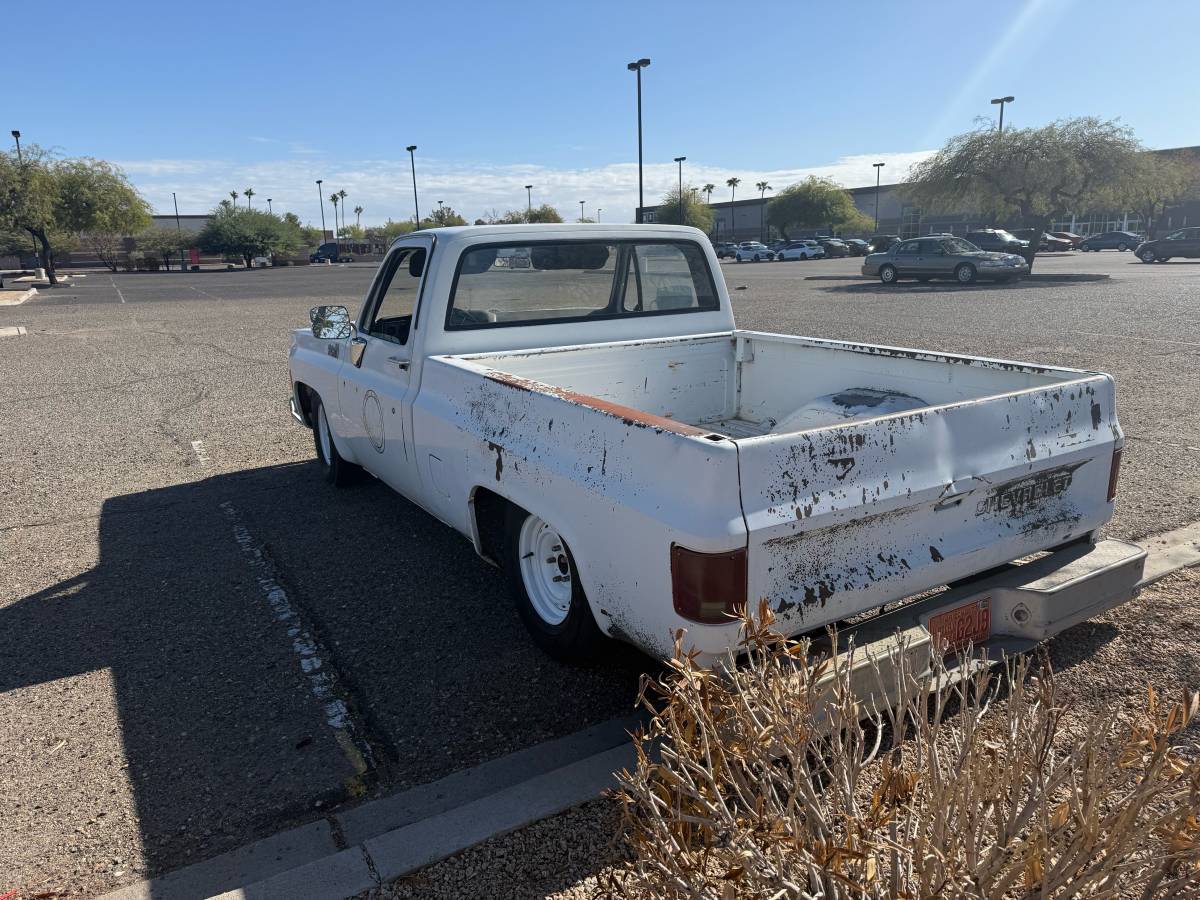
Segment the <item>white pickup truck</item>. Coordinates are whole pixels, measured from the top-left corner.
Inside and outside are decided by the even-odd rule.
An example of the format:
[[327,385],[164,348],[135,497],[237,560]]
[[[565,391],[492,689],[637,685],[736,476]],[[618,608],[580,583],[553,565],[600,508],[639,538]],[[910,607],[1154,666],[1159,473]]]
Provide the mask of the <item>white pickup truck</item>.
[[315,433],[316,452],[330,482],[340,485],[363,469],[469,538],[477,553],[504,569],[521,616],[540,645],[562,659],[593,655],[609,636],[668,657],[676,629],[686,629],[686,643],[708,659],[737,641],[736,610],[766,600],[787,634],[819,630],[924,592],[884,620],[889,627],[914,624],[948,642],[1020,650],[1135,596],[1145,555],[1141,547],[1097,536],[1112,514],[1123,438],[1115,412],[1113,379],[1105,374],[933,352],[737,330],[716,255],[701,232],[680,226],[598,225],[450,227],[403,237],[391,247],[354,319],[341,305],[314,308],[311,328],[295,331],[290,351],[292,414]]

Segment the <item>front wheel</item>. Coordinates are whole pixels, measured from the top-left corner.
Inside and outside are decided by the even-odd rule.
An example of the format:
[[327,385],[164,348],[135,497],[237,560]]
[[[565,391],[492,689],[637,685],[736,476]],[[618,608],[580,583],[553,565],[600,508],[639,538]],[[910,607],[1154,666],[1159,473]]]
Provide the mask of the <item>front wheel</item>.
[[887,284],[892,284],[897,281],[898,275],[896,268],[890,264],[886,264],[879,269],[879,276],[882,283]]
[[976,279],[976,270],[972,265],[965,263],[955,267],[954,274],[957,282],[964,285],[974,283]]
[[1140,255],[1141,260],[1147,264],[1155,262],[1156,258],[1156,253],[1151,249],[1145,249]]
[[506,547],[505,572],[518,613],[538,645],[551,656],[566,662],[582,662],[593,656],[602,644],[603,636],[595,622],[569,547],[553,527],[539,517],[515,506],[510,506],[506,518]]
[[312,411],[314,439],[318,462],[321,464],[325,480],[336,487],[344,487],[355,482],[361,473],[361,468],[344,460],[336,448],[323,404],[319,396],[313,394]]

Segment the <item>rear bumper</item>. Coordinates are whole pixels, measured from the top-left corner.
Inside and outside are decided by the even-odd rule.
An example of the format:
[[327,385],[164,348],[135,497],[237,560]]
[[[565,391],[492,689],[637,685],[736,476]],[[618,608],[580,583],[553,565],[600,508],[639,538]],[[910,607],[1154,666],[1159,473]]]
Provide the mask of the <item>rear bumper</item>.
[[[933,642],[928,622],[938,614],[970,603],[988,601],[991,611],[991,637],[975,648],[975,657],[983,666],[999,660],[1002,656],[1025,652],[1071,627],[1134,599],[1140,589],[1147,552],[1143,548],[1120,540],[1106,540],[1095,544],[1079,543],[1023,565],[1010,565],[939,594],[841,631],[837,637],[843,651],[853,642],[852,676],[856,689],[880,702],[894,680],[888,677],[895,667],[894,652],[904,652],[914,672],[924,671]],[[882,669],[884,677],[878,680],[871,660]]]

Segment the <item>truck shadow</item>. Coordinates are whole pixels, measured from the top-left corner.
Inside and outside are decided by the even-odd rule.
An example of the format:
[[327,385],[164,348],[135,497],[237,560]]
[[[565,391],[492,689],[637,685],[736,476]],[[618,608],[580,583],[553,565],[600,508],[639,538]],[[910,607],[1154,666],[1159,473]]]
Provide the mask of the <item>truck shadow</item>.
[[[615,644],[603,664],[581,669],[556,663],[534,648],[508,599],[500,574],[479,560],[464,539],[376,482],[339,492],[323,484],[315,463],[269,466],[109,499],[99,515],[99,557],[94,569],[0,608],[0,693],[100,670],[110,670],[146,868],[151,877],[325,814],[332,807],[367,793],[403,789],[633,711],[640,676],[657,665],[631,649]],[[77,785],[70,789],[87,794],[119,783],[122,772],[110,772],[95,786]],[[335,727],[330,699],[344,698],[349,725]],[[293,615],[281,615],[281,596]]]

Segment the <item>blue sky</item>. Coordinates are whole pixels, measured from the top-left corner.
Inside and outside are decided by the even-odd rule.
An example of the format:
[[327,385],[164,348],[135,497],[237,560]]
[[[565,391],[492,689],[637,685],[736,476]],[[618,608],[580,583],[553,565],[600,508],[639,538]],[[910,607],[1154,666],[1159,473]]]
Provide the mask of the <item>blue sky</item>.
[[442,199],[468,217],[524,206],[524,184],[534,183],[534,203],[548,201],[574,216],[582,199],[606,221],[631,221],[636,200],[635,80],[624,64],[643,55],[653,60],[644,73],[646,200],[651,204],[676,181],[675,156],[686,155],[685,181],[720,185],[713,199],[728,199],[725,178],[739,176],[743,197],[763,178],[779,189],[813,171],[851,186],[873,182],[872,161],[886,160],[884,181],[898,180],[908,165],[996,111],[988,98],[1012,93],[1005,126],[1041,124],[1058,117],[1084,114],[1121,118],[1150,148],[1200,144],[1200,78],[1196,77],[1200,3],[1178,0],[1134,4],[1109,0],[1034,0],[996,5],[929,0],[915,5],[857,0],[853,3],[557,2],[357,4],[299,2],[69,3],[55,6],[53,36],[29,58],[37,72],[17,72],[4,96],[4,127],[65,155],[88,155],[120,162],[158,211],[168,211],[174,189],[184,212],[204,212],[233,189],[255,188],[256,199],[318,222],[316,177],[364,207],[363,224],[412,216],[407,144],[417,144],[418,187],[424,212]]

